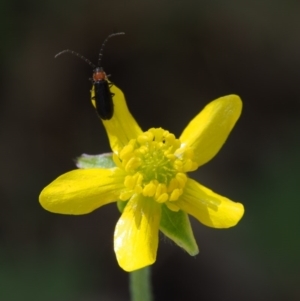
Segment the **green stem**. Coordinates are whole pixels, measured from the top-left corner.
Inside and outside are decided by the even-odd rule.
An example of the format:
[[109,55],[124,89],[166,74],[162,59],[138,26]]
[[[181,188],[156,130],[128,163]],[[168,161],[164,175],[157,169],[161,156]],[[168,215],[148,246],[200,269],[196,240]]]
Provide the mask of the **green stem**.
[[135,271],[129,273],[130,280],[129,278],[131,301],[153,301],[152,290],[151,291],[150,271],[150,267],[146,267]]

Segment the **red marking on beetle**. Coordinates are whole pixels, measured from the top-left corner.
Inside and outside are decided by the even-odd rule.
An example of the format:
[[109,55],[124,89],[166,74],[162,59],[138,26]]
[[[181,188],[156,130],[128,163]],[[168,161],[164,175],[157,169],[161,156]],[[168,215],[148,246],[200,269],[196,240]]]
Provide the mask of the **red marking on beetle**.
[[94,71],[93,76],[93,81],[96,82],[102,80],[107,80],[107,78],[106,73],[102,70],[101,70],[98,68],[97,67]]

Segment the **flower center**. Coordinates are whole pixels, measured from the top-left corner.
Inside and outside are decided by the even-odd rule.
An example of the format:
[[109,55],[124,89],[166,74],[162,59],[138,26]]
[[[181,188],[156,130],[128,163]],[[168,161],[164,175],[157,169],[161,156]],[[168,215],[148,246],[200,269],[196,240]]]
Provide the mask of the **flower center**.
[[128,200],[134,194],[142,193],[144,196],[153,197],[157,202],[162,203],[169,201],[176,201],[183,192],[183,189],[187,180],[186,172],[197,169],[197,163],[193,161],[193,151],[189,148],[185,148],[184,152],[180,149],[181,143],[179,139],[176,139],[174,135],[161,128],[152,128],[135,139],[130,140],[128,144],[120,151],[119,157],[114,154],[114,160],[117,165],[126,171],[127,175],[124,182],[126,189],[120,195],[120,200]]

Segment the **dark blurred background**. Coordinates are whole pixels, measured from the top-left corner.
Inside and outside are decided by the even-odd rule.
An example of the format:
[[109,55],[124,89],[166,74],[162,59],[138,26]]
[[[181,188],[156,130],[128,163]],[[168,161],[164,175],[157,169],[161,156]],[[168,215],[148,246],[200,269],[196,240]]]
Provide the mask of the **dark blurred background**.
[[245,216],[237,227],[227,230],[209,229],[192,219],[193,228],[201,251],[195,259],[161,236],[157,261],[153,267],[153,281],[156,300],[223,301],[259,301],[300,300],[299,182],[300,120],[300,2],[295,0],[277,1],[163,1],[40,1],[2,0],[0,6],[1,55],[0,74],[0,142],[1,177],[0,186],[0,300],[62,301],[129,300],[127,274],[118,267],[113,250],[113,230],[119,215],[115,205],[108,205],[86,216],[67,216],[51,214],[43,210],[38,203],[38,195],[43,188],[59,175],[75,168],[74,159],[83,153],[96,154],[110,151],[106,134],[90,103],[91,68],[78,58],[68,55],[53,59],[56,53],[67,48],[78,51],[95,63],[102,42],[112,31],[125,31],[126,35],[111,39],[105,48],[103,64],[112,81],[124,91],[130,109],[143,129],[158,125],[179,135],[190,119],[210,101],[220,96],[233,93],[240,95],[244,104],[243,113],[227,142],[215,158],[192,175],[204,185],[219,193],[244,204],[246,209]]

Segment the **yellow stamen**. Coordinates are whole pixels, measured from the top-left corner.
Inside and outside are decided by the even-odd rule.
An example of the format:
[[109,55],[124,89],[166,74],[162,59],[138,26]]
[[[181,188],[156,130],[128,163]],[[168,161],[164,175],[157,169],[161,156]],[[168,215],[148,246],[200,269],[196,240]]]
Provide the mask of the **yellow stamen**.
[[182,193],[182,189],[174,189],[172,192],[169,200],[171,201],[175,201],[178,200],[179,197]]
[[134,148],[132,145],[127,145],[121,150],[120,155],[120,159],[123,160],[127,160],[132,156],[132,152]]
[[126,201],[131,198],[134,192],[132,191],[125,191],[121,193],[119,197],[121,199],[119,200]]
[[152,128],[135,139],[131,139],[130,141],[120,152],[119,158],[115,159],[116,163],[129,174],[125,177],[124,186],[129,189],[123,192],[120,197],[122,200],[135,194],[141,193],[145,196],[154,198],[158,203],[173,202],[177,200],[183,192],[187,179],[185,172],[193,170],[197,164],[193,160],[193,151],[186,147],[181,149],[181,142],[171,133],[160,128]]
[[156,200],[158,203],[163,203],[167,201],[168,201],[169,195],[166,193],[161,194]]
[[170,209],[172,211],[177,212],[181,209],[175,204],[173,203],[175,202],[167,202],[165,203],[169,210]]

